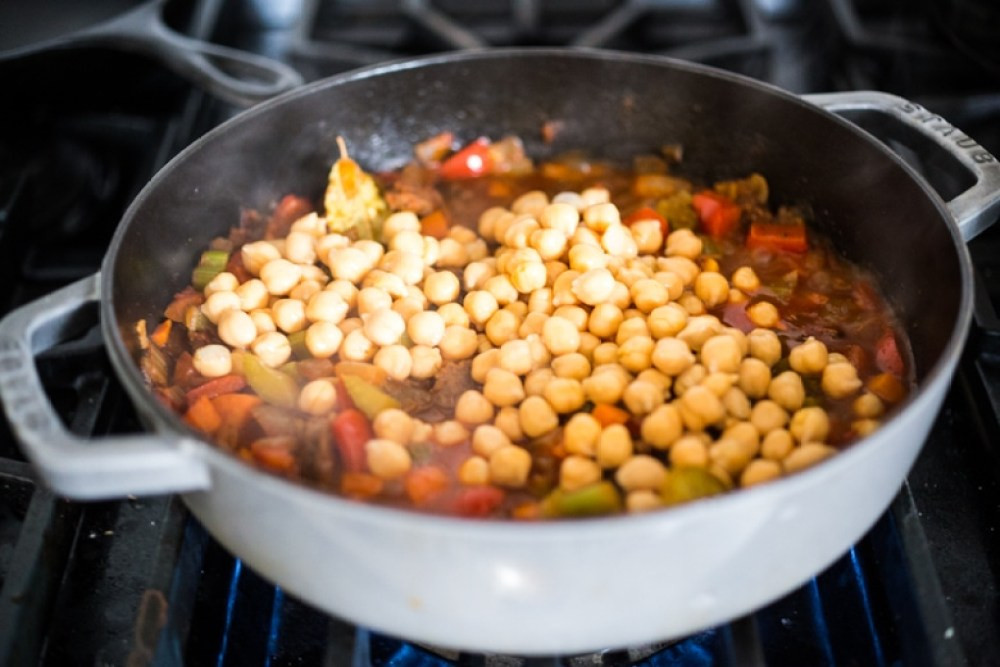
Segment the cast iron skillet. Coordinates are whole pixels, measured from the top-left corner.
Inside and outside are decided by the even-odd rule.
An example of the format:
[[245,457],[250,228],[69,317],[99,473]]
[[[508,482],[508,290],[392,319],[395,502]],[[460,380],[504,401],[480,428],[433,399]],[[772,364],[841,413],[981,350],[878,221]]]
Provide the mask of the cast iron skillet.
[[52,49],[86,46],[103,46],[150,55],[220,98],[240,106],[250,106],[301,85],[303,80],[297,72],[283,63],[242,51],[185,37],[170,29],[161,18],[165,0],[149,0],[140,4],[129,0],[104,0],[100,2],[71,0],[4,0],[0,5],[0,61],[18,59]]
[[[528,49],[468,52],[369,68],[320,82],[261,105],[207,134],[167,165],[135,199],[112,242],[100,273],[18,310],[0,323],[0,394],[12,426],[45,479],[59,492],[80,499],[178,491],[194,514],[224,546],[284,589],[327,611],[383,632],[449,647],[525,654],[578,652],[679,637],[744,613],[788,592],[832,562],[867,531],[895,495],[939,409],[966,335],[971,313],[971,267],[963,241],[991,222],[1000,202],[1000,168],[991,155],[944,121],[899,98],[873,93],[802,98],[740,76],[663,58],[594,51]],[[259,472],[204,442],[152,397],[136,368],[135,324],[141,317],[156,320],[173,292],[186,284],[200,249],[235,222],[241,205],[263,208],[288,191],[318,197],[342,134],[357,160],[371,170],[395,167],[408,159],[413,143],[446,129],[463,139],[517,133],[539,157],[571,147],[623,158],[668,143],[683,143],[687,171],[710,180],[759,171],[767,176],[776,201],[810,201],[820,224],[849,256],[875,272],[910,337],[920,387],[879,431],[817,467],[767,485],[652,514],[541,524],[472,521],[422,515],[346,501]],[[112,363],[151,432],[89,444],[67,433],[44,398],[30,355],[75,331],[97,304]],[[946,205],[913,170],[870,136],[822,107],[877,116],[943,147],[967,170],[970,188]],[[540,142],[539,128],[547,120],[562,120],[566,127],[552,146]]]

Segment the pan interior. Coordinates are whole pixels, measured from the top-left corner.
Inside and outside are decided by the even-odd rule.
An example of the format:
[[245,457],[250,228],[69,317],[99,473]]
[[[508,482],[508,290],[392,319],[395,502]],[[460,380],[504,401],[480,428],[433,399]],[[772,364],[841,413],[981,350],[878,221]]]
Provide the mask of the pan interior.
[[56,39],[72,36],[76,32],[99,25],[135,7],[138,3],[133,0],[105,0],[81,2],[77,0],[47,0],[43,2],[30,2],[26,0],[4,0],[0,5],[0,54],[44,44]]
[[[535,157],[576,149],[620,159],[674,142],[684,145],[684,173],[700,180],[737,177],[756,170],[768,177],[774,202],[809,202],[820,225],[846,255],[875,272],[911,339],[918,375],[925,375],[949,345],[961,316],[962,257],[941,205],[897,161],[854,128],[788,95],[738,77],[660,59],[576,51],[477,52],[428,60],[420,65],[390,66],[333,79],[254,109],[205,137],[166,168],[140,196],[120,228],[105,265],[115,320],[131,355],[133,324],[140,318],[157,319],[173,293],[186,286],[200,250],[238,221],[241,207],[265,208],[290,191],[318,199],[337,151],[336,136],[343,135],[354,158],[370,170],[393,168],[409,159],[413,143],[449,129],[461,140],[517,134]],[[561,121],[562,129],[553,143],[543,143],[540,130],[546,121]]]

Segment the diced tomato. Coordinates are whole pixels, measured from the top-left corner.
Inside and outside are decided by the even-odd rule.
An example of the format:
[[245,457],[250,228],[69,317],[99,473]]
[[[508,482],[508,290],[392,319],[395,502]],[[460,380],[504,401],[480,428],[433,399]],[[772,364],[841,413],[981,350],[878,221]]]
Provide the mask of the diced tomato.
[[490,140],[485,137],[480,137],[446,159],[441,165],[439,171],[441,178],[448,180],[460,180],[474,178],[492,173],[493,167],[493,160],[489,150]]
[[455,513],[463,517],[478,518],[486,517],[499,507],[505,498],[505,493],[502,489],[492,486],[477,486],[464,488],[458,493],[454,503]]
[[280,200],[267,224],[266,238],[282,238],[288,235],[292,223],[313,210],[313,206],[308,199],[294,194],[287,194]]
[[775,250],[793,252],[805,252],[808,248],[805,224],[786,224],[757,221],[751,224],[745,245],[750,248],[769,248]]
[[365,470],[366,464],[365,444],[374,437],[371,426],[364,414],[355,409],[347,409],[331,419],[331,431],[345,469],[352,472],[361,472]]
[[692,205],[696,211],[703,229],[710,236],[717,239],[724,237],[734,230],[738,224],[742,213],[740,207],[727,197],[710,190],[704,190],[692,196]]
[[345,472],[341,477],[341,493],[348,497],[359,499],[365,499],[373,497],[379,494],[382,490],[384,483],[380,478],[370,473],[358,472]]
[[246,386],[246,381],[242,376],[234,374],[227,375],[212,379],[188,391],[186,395],[189,406],[202,397],[213,398],[222,394],[228,394],[238,392]]
[[905,371],[905,366],[899,351],[895,336],[892,331],[886,331],[876,344],[875,357],[876,366],[881,370],[901,377]]
[[441,209],[437,209],[420,220],[421,230],[422,234],[433,237],[440,240],[447,236],[450,228],[450,224],[448,218]]
[[184,416],[184,421],[196,429],[208,434],[214,433],[220,426],[223,419],[208,396],[203,396],[190,405]]
[[280,472],[293,472],[297,467],[297,462],[294,455],[295,438],[291,436],[273,436],[259,439],[250,444],[250,450],[255,461],[267,467]]
[[616,424],[625,424],[629,421],[630,413],[622,409],[610,404],[602,404],[595,405],[592,411],[592,416],[604,427]]
[[404,488],[407,495],[414,505],[420,506],[425,504],[444,490],[449,486],[449,480],[446,471],[438,466],[429,465],[415,468],[408,473],[404,480]]
[[623,225],[630,226],[641,221],[655,220],[660,223],[662,233],[665,238],[669,232],[669,224],[665,217],[650,207],[643,207],[628,215],[623,221]]

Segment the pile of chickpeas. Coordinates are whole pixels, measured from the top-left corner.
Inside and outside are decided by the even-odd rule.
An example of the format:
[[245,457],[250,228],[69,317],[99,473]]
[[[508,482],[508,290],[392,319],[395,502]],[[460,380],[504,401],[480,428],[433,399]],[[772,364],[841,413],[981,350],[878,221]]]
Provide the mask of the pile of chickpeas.
[[[866,390],[849,360],[812,338],[792,348],[781,373],[773,370],[783,356],[777,307],[764,300],[747,307],[747,315],[756,328],[747,333],[725,325],[708,310],[729,303],[748,303],[761,282],[748,265],[725,277],[714,259],[703,256],[703,240],[684,228],[665,235],[658,219],[624,224],[606,189],[594,188],[549,197],[541,191],[526,192],[507,207],[483,211],[476,231],[456,225],[441,240],[422,234],[420,220],[411,211],[393,212],[382,224],[383,243],[328,232],[325,219],[314,212],[294,222],[286,239],[251,242],[241,247],[243,264],[253,277],[242,283],[231,273],[221,273],[207,285],[202,309],[225,345],[207,345],[194,352],[194,368],[209,378],[233,372],[248,351],[273,368],[292,359],[291,335],[304,331],[304,345],[313,357],[371,363],[395,380],[434,378],[446,360],[471,360],[471,377],[480,387],[461,394],[451,419],[429,424],[398,409],[383,410],[373,421],[374,438],[365,446],[369,472],[386,480],[401,478],[414,466],[410,448],[429,443],[441,448],[469,445],[456,474],[460,484],[525,488],[534,462],[526,443],[562,429],[563,456],[558,472],[558,487],[571,492],[610,476],[622,488],[629,512],[661,506],[660,490],[671,466],[703,467],[729,487],[759,484],[802,469],[836,453],[826,442],[831,420],[823,408],[807,404],[803,378],[814,377],[829,398],[853,400],[854,430],[862,435],[876,429],[886,406]],[[333,378],[314,380],[302,387],[297,406],[309,414],[329,414],[338,400]],[[602,425],[585,407],[605,403],[622,407],[639,426],[637,439],[626,424]]]

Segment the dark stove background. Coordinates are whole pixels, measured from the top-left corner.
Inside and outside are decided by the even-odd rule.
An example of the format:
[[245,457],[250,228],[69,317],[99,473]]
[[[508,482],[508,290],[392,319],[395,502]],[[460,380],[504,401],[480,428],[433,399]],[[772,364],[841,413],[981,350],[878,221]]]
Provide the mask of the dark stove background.
[[[185,511],[177,498],[139,498],[82,505],[59,500],[38,483],[2,419],[0,433],[0,664],[201,665],[647,665],[921,665],[1000,663],[997,512],[1000,500],[996,444],[1000,439],[1000,327],[993,308],[1000,293],[1000,228],[971,242],[979,289],[976,322],[963,364],[922,456],[892,507],[862,541],[808,585],[758,612],[678,642],[587,656],[532,659],[461,654],[401,642],[334,619],[282,593],[221,549]],[[515,44],[571,45],[636,50],[691,59],[760,78],[797,92],[874,88],[902,94],[945,116],[995,153],[1000,153],[1000,75],[953,44],[929,17],[930,0],[482,0],[370,0],[313,1],[181,0],[167,4],[170,25],[190,34],[285,59],[311,79],[392,58],[460,48]],[[201,133],[235,113],[144,58],[91,49],[48,55],[0,66],[7,97],[0,120],[0,313],[96,271],[122,210],[159,166]],[[96,328],[44,355],[38,362],[47,389],[74,432],[97,435],[139,429],[134,413],[111,371]]]

